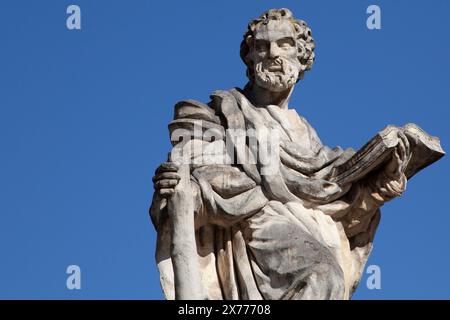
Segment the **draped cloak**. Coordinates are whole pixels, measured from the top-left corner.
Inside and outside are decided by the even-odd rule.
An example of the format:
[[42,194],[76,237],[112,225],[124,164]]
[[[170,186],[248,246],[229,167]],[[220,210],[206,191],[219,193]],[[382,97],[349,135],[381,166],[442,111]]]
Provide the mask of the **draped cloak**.
[[[355,152],[351,149],[343,150],[339,147],[332,149],[322,144],[314,129],[293,109],[282,109],[272,105],[262,108],[254,107],[239,89],[235,88],[228,91],[215,91],[208,104],[190,100],[180,102],[175,106],[174,119],[169,125],[174,148],[181,143],[173,137],[178,128],[189,132],[190,139],[183,139],[185,145],[199,145],[201,152],[191,154],[191,184],[194,200],[195,225],[198,259],[202,283],[209,299],[348,299],[356,288],[372,246],[372,242],[380,217],[380,206],[394,196],[380,190],[377,183],[382,183],[382,178],[361,179],[341,186],[330,181],[333,168],[349,159]],[[169,217],[167,213],[167,201],[155,193],[150,212],[157,234],[156,258],[163,290],[167,299],[174,299],[174,275],[170,253],[171,237]],[[229,130],[240,131],[250,130],[276,132],[281,142],[275,153],[279,164],[268,174],[264,174],[267,164],[257,157],[258,149],[247,141],[240,145],[226,134]],[[229,155],[230,150],[227,139],[232,140],[233,161],[226,163],[215,161],[218,154]],[[213,139],[207,134],[208,130],[217,133]],[[398,182],[405,187],[406,178]],[[203,130],[199,136],[196,126]],[[244,161],[250,157],[253,161]]]

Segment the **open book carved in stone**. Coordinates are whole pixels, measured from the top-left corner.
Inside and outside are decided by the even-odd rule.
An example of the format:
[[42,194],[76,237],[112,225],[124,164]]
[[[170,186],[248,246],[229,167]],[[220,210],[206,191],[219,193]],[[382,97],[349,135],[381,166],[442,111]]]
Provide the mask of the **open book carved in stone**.
[[343,185],[356,181],[361,178],[365,177],[368,173],[373,171],[388,160],[399,141],[398,132],[402,131],[409,140],[410,146],[411,158],[407,165],[404,173],[408,179],[427,166],[440,159],[445,153],[441,147],[439,138],[430,136],[415,124],[408,124],[403,127],[399,127],[390,125],[376,135],[349,159],[343,163],[334,167],[330,181]]

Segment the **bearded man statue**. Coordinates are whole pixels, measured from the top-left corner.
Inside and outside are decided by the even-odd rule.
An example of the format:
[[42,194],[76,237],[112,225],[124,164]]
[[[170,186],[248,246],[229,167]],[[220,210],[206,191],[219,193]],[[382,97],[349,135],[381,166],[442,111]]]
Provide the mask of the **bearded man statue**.
[[163,290],[167,299],[349,299],[357,286],[369,254],[380,217],[380,207],[386,202],[402,194],[410,177],[444,155],[437,138],[430,136],[412,123],[403,127],[388,126],[358,152],[325,146],[309,123],[288,105],[295,85],[313,65],[315,46],[310,29],[304,21],[295,19],[289,9],[271,9],[250,23],[241,44],[240,55],[246,66],[249,81],[243,89],[236,88],[212,93],[210,102],[206,104],[191,99],[175,104],[174,119],[169,125],[173,149],[169,159],[158,168],[153,179],[155,190],[150,210],[152,220],[157,232],[156,258]]

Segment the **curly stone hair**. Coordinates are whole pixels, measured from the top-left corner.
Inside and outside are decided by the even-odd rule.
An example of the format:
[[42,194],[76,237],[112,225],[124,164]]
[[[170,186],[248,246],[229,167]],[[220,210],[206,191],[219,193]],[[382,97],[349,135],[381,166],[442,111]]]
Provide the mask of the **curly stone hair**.
[[257,27],[261,24],[267,24],[269,20],[287,20],[291,22],[296,33],[296,44],[298,51],[298,59],[301,65],[299,76],[297,81],[303,78],[305,71],[310,70],[314,61],[314,54],[315,44],[311,34],[311,30],[303,20],[296,20],[290,10],[285,8],[279,9],[271,9],[265,12],[258,18],[250,22],[247,29],[240,46],[240,54],[241,58],[247,67],[247,76],[252,82],[254,78],[254,73],[253,62],[250,58],[249,51],[253,48],[254,34]]

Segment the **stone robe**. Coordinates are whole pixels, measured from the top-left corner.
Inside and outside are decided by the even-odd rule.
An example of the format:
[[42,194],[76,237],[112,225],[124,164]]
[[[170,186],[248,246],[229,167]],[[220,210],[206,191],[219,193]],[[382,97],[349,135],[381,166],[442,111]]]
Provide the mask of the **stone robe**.
[[[208,105],[192,100],[179,102],[175,107],[174,119],[169,126],[171,134],[178,129],[187,130],[193,138],[184,144],[203,146],[201,154],[191,154],[191,186],[194,198],[196,241],[202,283],[209,299],[349,299],[357,285],[372,247],[373,238],[380,219],[380,206],[398,194],[387,191],[386,184],[394,182],[380,169],[354,182],[342,186],[330,181],[334,167],[348,160],[355,153],[351,148],[344,151],[339,147],[331,149],[323,145],[312,127],[293,109],[282,110],[277,106],[258,108],[252,105],[238,88],[227,91],[215,91]],[[244,147],[234,146],[235,162],[230,164],[216,163],[217,149],[224,154],[230,153],[224,141],[228,129],[241,130],[276,130],[282,143],[276,154],[280,163],[272,174],[262,174],[267,165],[255,157],[258,151],[244,143]],[[170,253],[171,237],[169,216],[167,212],[167,201],[155,193],[150,211],[153,222],[158,234],[156,256],[163,290],[167,299],[174,299],[174,275]],[[195,125],[201,125],[203,131],[210,129],[221,134],[222,139],[206,139],[195,134]],[[401,191],[407,186],[404,173],[395,183]],[[254,157],[255,163],[241,160],[249,155]],[[215,152],[208,158],[208,149]],[[194,160],[203,156],[202,163]],[[175,147],[179,141],[173,141]]]

